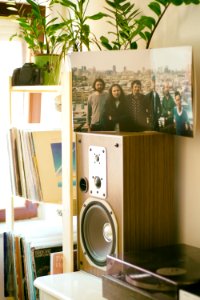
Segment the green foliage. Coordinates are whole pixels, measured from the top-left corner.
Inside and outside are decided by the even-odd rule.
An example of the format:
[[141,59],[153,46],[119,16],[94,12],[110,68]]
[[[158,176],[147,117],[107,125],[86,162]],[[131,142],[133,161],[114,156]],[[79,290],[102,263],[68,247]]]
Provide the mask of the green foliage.
[[140,37],[146,42],[146,48],[149,48],[152,38],[160,22],[167,10],[170,5],[180,6],[181,5],[186,4],[184,5],[196,4],[196,5],[200,4],[200,0],[169,0],[171,1],[165,0],[154,0],[149,3],[148,6],[150,9],[155,15],[155,17],[143,16],[140,17],[137,21],[138,27],[141,29],[139,33]]
[[[181,5],[200,4],[200,0],[151,0],[148,5],[151,12],[151,16],[146,15],[142,15],[140,10],[135,8],[135,4],[130,0],[105,0],[106,5],[104,8],[106,13],[99,12],[92,15],[87,15],[87,10],[90,0],[51,0],[49,8],[50,14],[45,17],[41,12],[38,0],[25,0],[31,7],[30,13],[25,12],[23,5],[19,6],[16,3],[17,0],[8,0],[8,5],[10,9],[16,9],[17,19],[20,26],[20,33],[11,37],[13,38],[17,36],[23,38],[26,42],[28,46],[34,53],[45,54],[53,54],[60,53],[63,57],[70,49],[74,51],[90,50],[91,43],[96,43],[100,50],[102,47],[108,50],[133,49],[138,48],[138,42],[141,38],[146,44],[146,48],[149,48],[151,41],[160,22],[170,5],[180,6]],[[91,31],[88,22],[90,20],[97,21],[104,18],[109,25],[110,29],[105,36],[101,36],[99,42]],[[59,17],[51,18],[51,10],[54,4],[59,4],[67,8],[69,14],[68,18]]]
[[92,20],[96,21],[99,20],[105,16],[106,15],[100,12],[99,12],[93,15],[87,15],[87,9],[89,2],[89,0],[80,0],[73,2],[74,1],[62,0],[52,0],[50,4],[58,3],[67,8],[68,8],[69,14],[69,18],[71,21],[71,28],[69,28],[70,34],[70,40],[72,47],[73,51],[81,51],[83,50],[83,46],[85,46],[87,50],[90,50],[90,44],[94,42],[95,37],[91,32],[90,27],[87,23],[88,20]]
[[160,22],[167,10],[170,5],[180,6],[184,4],[187,5],[193,4],[198,5],[200,2],[200,0],[156,0],[150,1],[148,5],[149,9],[153,12],[153,16],[143,15],[141,13],[138,9],[134,10],[134,4],[126,0],[105,0],[107,5],[105,8],[107,12],[108,12],[106,16],[108,24],[113,27],[113,31],[108,32],[107,36],[100,36],[100,44],[108,50],[123,49],[136,49],[138,46],[138,40],[143,39],[146,44],[146,48],[149,48],[152,38]]
[[140,25],[139,27],[136,21],[136,18],[140,13],[139,9],[135,9],[135,5],[130,2],[131,1],[125,0],[105,0],[107,5],[104,9],[108,12],[105,17],[107,18],[107,22],[113,30],[108,32],[108,36],[100,36],[100,42],[102,46],[109,50],[130,49],[137,49],[137,38],[140,31]]
[[[59,54],[62,56],[64,56],[69,47],[68,39],[69,39],[68,33],[66,32],[66,28],[67,24],[69,25],[70,21],[63,21],[59,22],[57,17],[51,19],[51,15],[45,16],[42,14],[40,4],[32,0],[25,0],[31,6],[30,12],[26,11],[23,5],[18,6],[15,1],[8,0],[8,9],[16,10],[16,19],[19,24],[20,28],[20,33],[12,36],[11,39],[15,37],[21,38],[25,40],[27,44],[29,49],[31,49],[34,54],[48,54],[50,55],[55,54]],[[50,12],[52,7],[49,7]]]

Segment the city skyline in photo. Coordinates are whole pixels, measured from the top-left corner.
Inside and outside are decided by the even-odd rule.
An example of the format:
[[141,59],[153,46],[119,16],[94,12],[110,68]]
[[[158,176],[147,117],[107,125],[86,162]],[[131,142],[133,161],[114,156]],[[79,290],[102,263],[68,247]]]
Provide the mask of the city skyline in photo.
[[[95,78],[102,78],[105,82],[105,91],[109,92],[111,85],[116,83],[120,85],[126,95],[131,94],[131,82],[134,80],[141,80],[141,92],[145,95],[150,92],[152,76],[156,82],[156,90],[159,95],[161,102],[164,96],[163,88],[168,83],[171,96],[174,98],[176,92],[180,92],[182,99],[182,106],[187,112],[190,123],[193,131],[194,124],[193,119],[192,79],[192,47],[188,46],[185,47],[173,47],[156,49],[109,51],[96,51],[73,53],[70,56],[70,64],[72,72],[72,91],[73,113],[73,119],[74,131],[87,131],[86,116],[87,118],[87,100],[92,90],[92,86]],[[162,119],[159,123],[162,124]]]

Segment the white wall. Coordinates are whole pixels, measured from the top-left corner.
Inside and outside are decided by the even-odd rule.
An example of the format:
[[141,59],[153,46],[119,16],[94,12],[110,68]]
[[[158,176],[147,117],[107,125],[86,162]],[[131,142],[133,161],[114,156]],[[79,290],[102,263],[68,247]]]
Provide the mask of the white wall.
[[[179,7],[170,6],[156,31],[150,47],[153,48],[191,45],[193,49],[194,75],[194,83],[193,98],[196,111],[196,132],[194,138],[175,137],[176,149],[175,147],[176,165],[176,172],[177,186],[176,184],[178,206],[177,210],[180,220],[179,228],[180,236],[180,241],[195,246],[200,247],[200,108],[199,104],[200,98],[200,20],[200,6],[191,5],[189,6],[184,5]],[[146,15],[152,14],[148,7],[149,0],[142,0],[144,1],[134,0],[135,8],[141,8]],[[95,29],[97,34],[101,34],[107,32],[107,24],[101,22],[101,26],[97,28],[93,27],[98,23],[92,22],[91,27]],[[100,1],[96,0],[92,0],[91,11],[97,8],[100,9]]]
[[[200,182],[200,150],[200,108],[199,104],[200,98],[200,45],[200,17],[200,5],[196,6],[194,5],[186,6],[184,5],[179,7],[171,6],[166,13],[152,41],[151,48],[160,47],[164,47],[184,45],[192,45],[193,49],[194,75],[193,95],[194,105],[196,109],[196,130],[194,139],[190,138],[176,137],[176,150],[175,148],[176,162],[177,196],[178,202],[178,211],[180,218],[179,228],[180,232],[180,241],[189,244],[200,247]],[[142,2],[149,3],[146,0]]]

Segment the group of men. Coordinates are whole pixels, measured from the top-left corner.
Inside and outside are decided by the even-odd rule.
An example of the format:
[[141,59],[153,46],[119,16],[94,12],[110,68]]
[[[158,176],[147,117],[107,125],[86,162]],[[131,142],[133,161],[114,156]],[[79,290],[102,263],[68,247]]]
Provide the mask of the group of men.
[[[159,131],[162,126],[164,127],[175,128],[175,133],[184,136],[189,127],[189,122],[188,117],[181,104],[181,94],[176,91],[174,100],[170,93],[168,84],[165,85],[163,89],[163,94],[162,103],[159,95],[156,90],[156,77],[151,77],[151,89],[145,96],[142,92],[141,80],[135,80],[131,82],[131,93],[125,96],[123,103],[125,107],[126,117],[125,115],[126,123],[123,127],[123,131],[137,131],[154,130]],[[88,131],[98,131],[105,130],[104,123],[105,104],[109,99],[109,94],[105,90],[105,83],[103,79],[99,78],[94,81],[93,86],[94,91],[88,96],[87,113],[87,119]],[[163,121],[164,119],[164,124],[160,124],[160,116]]]

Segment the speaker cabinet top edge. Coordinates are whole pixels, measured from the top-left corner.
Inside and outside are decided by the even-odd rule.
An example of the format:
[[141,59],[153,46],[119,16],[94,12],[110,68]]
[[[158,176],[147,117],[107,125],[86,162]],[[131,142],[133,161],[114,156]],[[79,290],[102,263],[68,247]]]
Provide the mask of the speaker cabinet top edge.
[[155,132],[157,131],[152,131],[134,132],[123,132],[105,131],[98,131],[96,132],[76,132],[76,135],[80,135],[85,136],[83,135],[102,136],[112,136],[124,137],[129,136],[127,137],[134,136],[142,136],[163,135],[161,136],[165,135],[165,133]]

